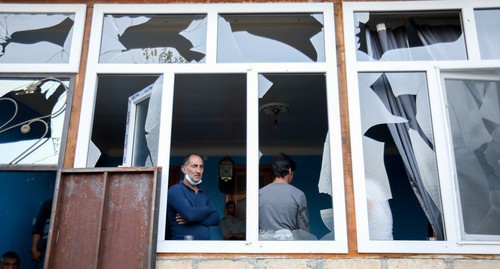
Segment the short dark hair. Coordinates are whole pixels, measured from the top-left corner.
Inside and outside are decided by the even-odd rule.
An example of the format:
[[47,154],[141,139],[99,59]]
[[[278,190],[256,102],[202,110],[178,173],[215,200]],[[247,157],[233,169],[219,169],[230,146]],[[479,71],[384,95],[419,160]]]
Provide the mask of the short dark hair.
[[272,166],[273,176],[274,178],[287,176],[290,168],[293,173],[295,171],[296,167],[296,165],[293,159],[288,155],[284,153],[280,153],[273,159]]
[[195,154],[190,154],[186,156],[185,157],[183,161],[183,164],[181,165],[185,166],[187,165],[191,156],[197,156],[201,158],[202,159],[203,159],[201,155]]
[[2,266],[5,260],[6,259],[15,259],[17,261],[18,265],[20,264],[20,260],[19,256],[16,252],[12,251],[7,251],[9,252],[5,252],[2,256],[1,262]]
[[226,202],[225,207],[227,208],[231,205],[237,206],[236,205],[236,203],[234,201],[230,200]]

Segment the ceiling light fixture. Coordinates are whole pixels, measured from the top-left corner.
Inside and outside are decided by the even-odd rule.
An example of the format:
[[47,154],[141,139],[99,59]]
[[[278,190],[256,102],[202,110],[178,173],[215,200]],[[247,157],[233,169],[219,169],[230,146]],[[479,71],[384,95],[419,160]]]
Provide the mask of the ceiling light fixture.
[[277,117],[281,116],[289,112],[290,109],[289,106],[283,103],[279,103],[275,102],[276,103],[269,103],[265,104],[260,107],[260,112],[265,115],[268,116],[274,117],[274,127],[277,128],[277,126],[278,122]]
[[286,113],[289,112],[289,106],[283,103],[269,103],[262,105],[260,108],[260,112],[264,114],[264,115],[278,117],[276,116],[281,116]]

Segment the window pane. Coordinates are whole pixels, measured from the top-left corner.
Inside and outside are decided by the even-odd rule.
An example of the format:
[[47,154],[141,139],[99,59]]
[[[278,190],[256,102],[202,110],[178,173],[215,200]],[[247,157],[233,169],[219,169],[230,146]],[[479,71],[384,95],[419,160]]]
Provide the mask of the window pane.
[[[156,166],[157,156],[161,95],[162,77],[155,75],[99,75],[96,97],[91,139],[91,145],[89,149],[88,167],[114,167],[124,164],[131,165],[124,156],[126,147],[135,158],[134,164],[144,166]],[[135,125],[127,124],[127,115],[129,108],[129,99],[147,88],[151,88],[151,93],[152,98],[148,99],[147,111],[142,110],[140,105],[137,115],[142,117],[139,121],[134,121]],[[125,142],[126,132],[135,134]]]
[[475,10],[475,15],[477,31],[479,46],[482,59],[500,59],[500,52],[497,45],[500,43],[500,29],[496,26],[500,25],[500,9],[491,9],[489,10]]
[[425,240],[432,237],[438,240],[444,240],[441,201],[434,143],[431,122],[426,75],[422,73],[362,73],[358,75],[362,126],[366,192],[370,238],[372,240]]
[[355,32],[357,44],[357,61],[412,61],[435,60],[463,60],[467,58],[466,50],[460,17],[460,12],[456,11],[441,11],[437,12],[412,12],[398,13],[376,12],[355,12]]
[[173,112],[171,145],[173,156],[183,156],[192,150],[205,151],[209,149],[239,150],[241,154],[246,152],[246,75],[242,74],[178,74],[175,79],[174,108]]
[[453,142],[459,192],[462,226],[462,240],[491,240],[498,241],[500,237],[500,188],[500,112],[499,108],[500,100],[500,83],[497,79],[499,74],[494,74],[491,79],[445,79],[445,85],[449,108],[449,117],[451,125],[451,131]]
[[60,80],[55,78],[22,78],[1,78],[0,83],[0,129],[0,164],[58,164],[66,108],[69,88],[68,89],[69,80],[65,78]]
[[[329,148],[325,74],[260,74],[259,79],[259,149],[262,155],[260,161],[259,220],[260,240],[334,240],[332,203]],[[275,156],[280,152],[284,152],[292,158],[297,165],[291,185],[296,188],[285,188],[291,195],[287,196],[277,188],[285,186],[280,183],[271,183],[274,178],[270,167]],[[293,209],[300,205],[307,206],[308,214],[301,214],[306,211]],[[288,219],[278,225],[279,220]],[[298,211],[301,215],[306,217],[297,217]],[[298,199],[305,195],[305,200]]]
[[207,19],[206,15],[105,15],[104,20],[99,63],[125,63],[148,64],[179,63],[199,63],[205,61],[206,47],[206,30]]
[[151,100],[151,94],[154,89],[158,90],[160,85],[155,83],[129,97],[127,119],[124,155],[124,164],[132,166],[143,166],[155,164],[157,162],[152,159],[153,154],[155,157],[157,153],[151,154],[151,151],[156,152],[157,148],[150,148],[158,139],[156,136],[153,140],[152,137],[159,132],[151,132],[152,123],[157,124],[159,123],[159,111],[153,113],[149,109],[151,103],[153,103],[152,110],[154,110],[154,103],[160,100]]
[[74,15],[68,14],[22,14],[0,13],[0,44],[2,49],[0,53],[0,63],[68,63],[69,59],[74,22]]
[[321,14],[226,14],[219,16],[218,35],[218,48],[217,61],[222,63],[245,62],[325,62],[324,49],[323,16]]
[[[224,217],[224,211],[226,201],[235,201],[239,210],[238,218],[245,218],[246,178],[246,124],[247,120],[246,105],[246,74],[178,74],[175,76],[171,141],[169,186],[177,185],[184,176],[181,167],[185,156],[189,154],[197,154],[202,156],[204,167],[200,187],[208,196],[213,206],[218,212],[220,218]],[[211,222],[210,215],[199,222],[191,223],[193,230],[187,231],[175,223],[175,212],[183,215],[186,208],[171,204],[167,211],[167,220],[173,229],[167,228],[166,239],[170,239],[170,233],[174,239],[183,238],[185,232],[194,232],[196,241],[196,231],[204,230],[208,226],[210,231],[209,240],[223,240],[220,226]],[[234,178],[227,183],[219,179],[220,175],[219,164],[226,155],[234,161]],[[198,207],[192,211],[203,210]],[[170,191],[167,200],[171,197]],[[206,220],[211,224],[205,224]]]

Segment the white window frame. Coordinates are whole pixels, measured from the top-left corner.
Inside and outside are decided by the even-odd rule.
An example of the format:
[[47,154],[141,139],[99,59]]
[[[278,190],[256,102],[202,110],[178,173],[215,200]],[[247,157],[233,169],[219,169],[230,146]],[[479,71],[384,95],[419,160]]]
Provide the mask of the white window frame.
[[86,4],[0,4],[1,9],[1,13],[43,14],[74,14],[74,25],[72,31],[71,49],[68,63],[57,64],[47,63],[0,63],[0,73],[6,77],[33,78],[47,77],[51,76],[58,77],[67,77],[69,80],[69,85],[70,90],[66,93],[67,97],[66,111],[64,113],[63,133],[61,138],[58,161],[53,164],[20,164],[10,165],[4,164],[0,165],[2,169],[29,170],[34,168],[52,170],[62,166],[64,156],[66,141],[66,135],[64,135],[69,125],[70,108],[72,99],[75,75],[79,70],[84,31],[86,11]]
[[70,13],[74,14],[74,25],[72,31],[71,49],[68,63],[55,64],[37,63],[29,63],[15,64],[17,63],[0,64],[0,72],[11,72],[34,73],[44,72],[53,73],[77,73],[79,69],[83,40],[83,36],[85,23],[86,9],[86,4],[1,4],[1,13],[19,13],[42,14],[59,14]]
[[134,130],[135,130],[137,113],[137,107],[141,102],[150,98],[152,89],[152,86],[149,86],[144,89],[129,97],[128,104],[127,121],[125,139],[124,151],[123,166],[132,166],[135,143],[135,138],[136,134]]
[[[258,178],[259,156],[258,137],[250,134],[250,130],[258,130],[258,74],[263,73],[324,73],[326,77],[327,90],[328,118],[330,141],[333,207],[335,224],[334,231],[336,241],[258,241],[258,181],[247,181],[247,239],[242,241],[165,241],[166,208],[168,177],[167,169],[163,169],[160,200],[157,251],[163,253],[343,253],[347,253],[347,230],[346,226],[340,115],[337,78],[333,7],[333,3],[273,3],[271,4],[189,4],[135,5],[95,4],[94,9],[90,40],[88,61],[74,166],[79,167],[86,167],[91,135],[97,76],[103,74],[155,74],[163,76],[162,110],[161,114],[158,165],[165,168],[169,167],[169,162],[174,84],[175,74],[211,73],[216,74],[240,73],[247,74],[247,146],[246,153],[248,178]],[[219,13],[256,13],[260,14],[271,13],[322,13],[324,17],[325,62],[313,63],[216,63],[217,35],[217,22]],[[141,64],[139,69],[137,64],[102,64],[98,62],[103,19],[105,14],[207,14],[208,21],[206,55],[206,63],[188,64]]]
[[[457,180],[453,176],[452,181],[452,191],[455,198],[456,196],[455,209],[456,218],[455,220],[457,241],[461,244],[466,245],[470,244],[477,245],[479,241],[480,244],[493,245],[500,245],[500,235],[469,235],[470,238],[475,238],[477,239],[464,240],[462,239],[463,223],[463,218],[461,206],[461,198],[459,192],[459,188]],[[445,91],[445,79],[471,80],[492,81],[500,82],[500,78],[498,75],[486,74],[482,74],[466,73],[469,71],[474,71],[482,68],[477,66],[477,68],[453,69],[444,70],[436,69],[436,73],[439,75],[440,83],[440,87],[443,93],[442,94],[444,102],[444,107],[448,108],[448,103]],[[454,156],[452,155],[449,160],[450,167],[456,171],[456,164]],[[447,130],[451,129],[449,118],[445,114],[445,120],[444,124],[448,127]],[[452,141],[451,131],[446,134],[448,140]],[[492,66],[487,66],[484,70],[488,70]],[[450,151],[454,151],[452,145],[450,145]],[[500,71],[500,66],[497,66],[497,71]],[[497,246],[497,252],[500,246]]]
[[[455,175],[455,164],[453,160],[453,148],[447,116],[443,85],[441,81],[446,72],[457,70],[472,70],[478,68],[500,68],[500,60],[481,60],[477,40],[476,27],[474,19],[474,9],[481,8],[500,8],[500,4],[492,0],[475,1],[460,0],[456,1],[423,1],[401,2],[364,2],[360,3],[348,2],[343,2],[344,26],[344,31],[349,109],[350,113],[350,127],[352,159],[358,246],[358,251],[365,253],[456,253],[489,254],[500,253],[500,242],[469,241],[465,242],[460,240],[460,220],[457,201],[458,196]],[[369,234],[365,187],[364,162],[362,143],[362,135],[358,86],[358,74],[362,72],[425,72],[427,77],[430,106],[437,161],[442,203],[444,228],[446,236],[446,241],[411,241],[401,240],[385,241],[369,240]],[[354,12],[373,12],[382,11],[386,12],[423,11],[435,11],[438,10],[460,10],[468,56],[468,60],[450,61],[425,61],[357,62],[356,51],[354,31]]]

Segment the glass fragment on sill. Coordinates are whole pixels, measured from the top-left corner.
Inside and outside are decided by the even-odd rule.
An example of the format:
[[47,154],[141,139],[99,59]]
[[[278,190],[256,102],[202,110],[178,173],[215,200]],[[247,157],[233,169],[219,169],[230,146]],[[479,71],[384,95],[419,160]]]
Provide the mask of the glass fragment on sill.
[[99,63],[124,63],[147,64],[182,63],[200,63],[205,62],[206,47],[207,15],[152,15],[148,16],[130,15],[105,15],[104,20]]
[[0,80],[0,148],[1,153],[0,163],[5,164],[57,164],[59,160],[59,152],[61,144],[68,91],[68,81],[64,81],[54,78],[46,78],[38,80],[18,79],[4,79]]
[[460,19],[460,13],[456,11],[441,12],[439,12],[362,12],[356,12],[354,16],[356,48],[358,61],[414,61],[437,60],[463,60],[467,59],[466,47]]
[[0,63],[68,63],[70,53],[74,22],[74,15],[64,14],[22,14],[0,13],[0,44],[1,48],[0,55]]
[[322,14],[249,14],[245,15],[237,14],[227,14],[219,16],[218,35],[218,48],[217,61],[223,63],[248,62],[325,62],[324,47],[323,18]]

